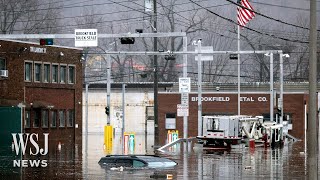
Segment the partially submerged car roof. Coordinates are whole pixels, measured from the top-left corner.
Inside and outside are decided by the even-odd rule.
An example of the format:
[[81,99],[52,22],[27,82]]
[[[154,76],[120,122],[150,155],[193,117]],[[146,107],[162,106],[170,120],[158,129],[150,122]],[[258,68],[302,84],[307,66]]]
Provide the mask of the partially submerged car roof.
[[146,167],[153,168],[170,168],[176,166],[177,164],[176,162],[167,158],[158,156],[156,155],[108,155],[106,156],[101,158],[99,162],[99,164],[107,164],[106,160],[107,161],[111,160],[110,164],[111,163],[116,163],[117,160],[126,159],[135,160],[143,162],[146,164]]

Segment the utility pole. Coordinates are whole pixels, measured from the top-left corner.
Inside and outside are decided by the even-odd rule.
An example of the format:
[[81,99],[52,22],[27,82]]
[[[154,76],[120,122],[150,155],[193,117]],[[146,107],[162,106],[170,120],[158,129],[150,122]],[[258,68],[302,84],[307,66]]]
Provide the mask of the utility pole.
[[201,59],[201,39],[199,39],[197,43],[198,49],[198,136],[202,136],[203,123],[202,122],[202,76]]
[[[156,147],[156,149],[159,145],[159,133],[158,114],[158,70],[157,55],[155,55],[153,56],[154,74],[154,128],[154,147]],[[157,33],[157,4],[156,0],[153,0],[153,33]],[[157,50],[157,37],[154,37],[154,52],[158,51]]]
[[310,20],[309,43],[309,100],[307,128],[307,165],[307,169],[308,179],[318,179],[318,149],[317,128],[317,109],[316,105],[317,105],[316,101],[317,79],[317,23],[316,0],[310,0]]

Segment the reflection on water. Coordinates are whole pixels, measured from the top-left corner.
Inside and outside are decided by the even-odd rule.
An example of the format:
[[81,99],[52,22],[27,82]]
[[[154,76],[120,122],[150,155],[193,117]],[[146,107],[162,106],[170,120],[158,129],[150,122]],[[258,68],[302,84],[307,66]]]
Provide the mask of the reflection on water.
[[[167,157],[179,163],[175,168],[169,169],[124,169],[124,171],[115,171],[100,167],[98,162],[101,157],[106,155],[103,144],[103,134],[91,134],[86,138],[84,136],[82,145],[71,146],[71,144],[66,143],[61,146],[61,150],[57,150],[57,143],[50,142],[49,156],[39,158],[48,159],[48,167],[44,168],[23,168],[22,179],[123,179],[149,179],[150,177],[163,179],[168,174],[172,174],[174,179],[242,179],[306,179],[305,173],[306,163],[303,142],[299,142],[286,144],[283,149],[270,149],[258,148],[251,150],[245,147],[241,147],[233,149],[229,152],[216,152],[204,151],[197,149],[192,149],[188,152],[179,150],[184,148],[184,146],[178,146],[165,153],[159,154],[158,155]],[[114,147],[111,154],[121,154],[122,150],[119,142],[114,141]],[[134,149],[134,154],[146,154],[145,147],[136,145]],[[140,136],[136,136],[138,145]]]

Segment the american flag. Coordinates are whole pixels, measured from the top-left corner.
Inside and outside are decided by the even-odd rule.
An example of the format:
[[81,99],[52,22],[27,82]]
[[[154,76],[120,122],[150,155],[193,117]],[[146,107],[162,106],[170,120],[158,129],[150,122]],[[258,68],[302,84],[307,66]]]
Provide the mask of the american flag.
[[238,0],[238,2],[236,2],[244,7],[249,8],[247,9],[246,9],[239,6],[237,8],[237,20],[239,25],[243,27],[252,19],[255,17],[255,13],[251,11],[248,10],[248,9],[252,10],[253,10],[253,9],[249,2],[247,1],[249,0]]

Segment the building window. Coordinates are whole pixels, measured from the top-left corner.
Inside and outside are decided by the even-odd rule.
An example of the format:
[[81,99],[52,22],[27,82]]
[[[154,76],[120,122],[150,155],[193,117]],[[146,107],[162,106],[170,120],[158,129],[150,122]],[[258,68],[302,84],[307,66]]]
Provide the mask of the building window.
[[154,107],[152,106],[147,106],[146,108],[146,112],[147,120],[154,120]]
[[66,66],[64,65],[60,65],[60,83],[66,83]]
[[31,111],[27,110],[25,112],[25,128],[30,128],[30,112]]
[[51,111],[51,120],[50,127],[54,127],[52,128],[56,127],[57,120],[56,122],[57,118],[57,111],[53,111],[55,110]]
[[59,127],[65,127],[65,115],[63,110],[60,110],[59,113]]
[[74,110],[68,110],[67,113],[67,126],[69,127],[73,127],[74,119]]
[[50,82],[50,64],[44,64],[44,74],[43,81],[46,83]]
[[4,58],[0,58],[0,70],[6,70],[6,62]]
[[41,80],[41,73],[42,75],[41,70],[41,64],[39,63],[35,63],[34,66],[35,66],[34,69],[35,73],[34,71],[35,74],[33,75],[35,75],[34,80],[36,82],[40,82]]
[[57,83],[58,81],[58,65],[52,65],[52,81],[53,83]]
[[166,129],[176,129],[176,114],[174,113],[166,113],[165,116],[165,125]]
[[73,66],[69,65],[68,68],[68,83],[73,84],[75,83],[75,66]]
[[49,118],[48,114],[48,110],[43,110],[42,113],[42,127],[44,128],[48,128],[48,118]]
[[30,62],[25,62],[25,81],[32,81],[32,63]]
[[34,128],[38,128],[40,125],[41,111],[39,110],[35,110],[34,113],[33,126]]

